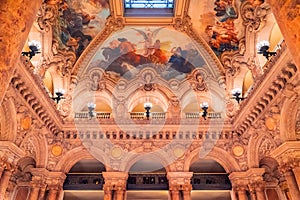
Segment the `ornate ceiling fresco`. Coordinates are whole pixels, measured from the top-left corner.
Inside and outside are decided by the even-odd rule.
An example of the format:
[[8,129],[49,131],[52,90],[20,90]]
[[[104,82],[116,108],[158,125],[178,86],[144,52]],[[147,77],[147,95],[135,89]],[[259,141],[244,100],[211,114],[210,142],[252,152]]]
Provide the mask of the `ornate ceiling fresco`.
[[82,51],[86,48],[92,39],[104,28],[106,19],[109,15],[109,9],[108,0],[87,0],[83,1],[79,0],[63,0],[59,6],[59,13],[56,27],[54,25],[53,35],[56,40],[59,41],[59,48],[64,49],[70,49],[76,53],[77,58],[81,55]]
[[126,78],[132,78],[137,74],[139,70],[146,66],[151,66],[164,78],[168,80],[172,78],[182,79],[196,68],[205,66],[205,62],[197,48],[197,44],[185,35],[172,29],[163,27],[126,27],[126,28],[110,36],[99,48],[90,65],[92,67],[99,67],[110,73],[113,76],[118,77],[122,76]]
[[242,4],[247,4],[244,2],[248,2],[248,4],[254,6],[249,10],[248,17],[251,18],[255,18],[254,16],[250,16],[254,10],[254,7],[260,5],[265,2],[262,0],[220,0],[211,1],[209,0],[191,0],[190,5],[188,13],[191,18],[192,23],[194,28],[198,34],[202,36],[208,43],[217,56],[220,57],[223,52],[231,51],[235,51],[239,49],[239,45],[240,41],[245,35],[245,25],[246,25],[243,21],[241,13],[242,9],[241,8]]

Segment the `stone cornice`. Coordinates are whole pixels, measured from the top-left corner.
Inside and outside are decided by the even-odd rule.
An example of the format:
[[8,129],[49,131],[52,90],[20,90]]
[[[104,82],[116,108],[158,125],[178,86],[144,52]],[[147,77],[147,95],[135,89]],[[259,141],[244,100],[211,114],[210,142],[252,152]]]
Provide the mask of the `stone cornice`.
[[282,144],[274,150],[271,152],[271,156],[278,159],[278,158],[282,157],[286,157],[286,158],[290,156],[291,157],[297,156],[294,154],[296,153],[300,158],[300,148],[299,141],[289,141]]
[[238,135],[242,135],[247,129],[253,125],[258,118],[262,115],[284,88],[284,87],[297,72],[296,66],[292,63],[292,59],[290,54],[286,46],[283,42],[282,48],[278,53],[277,51],[277,56],[268,61],[265,66],[266,70],[264,74],[260,79],[254,86],[252,91],[247,97],[241,104],[239,113],[233,118],[233,126],[236,131]]
[[52,133],[57,133],[61,128],[63,124],[61,117],[55,107],[55,103],[49,98],[47,93],[45,89],[42,85],[42,80],[39,80],[37,76],[32,73],[32,66],[30,62],[22,57],[20,63],[19,61],[18,67],[15,72],[11,80],[12,85],[19,93],[27,103],[29,108],[33,111],[36,115],[46,126]]
[[17,164],[17,162],[18,160],[26,155],[26,153],[12,142],[8,141],[0,141],[0,157],[4,158],[4,159],[10,163]]

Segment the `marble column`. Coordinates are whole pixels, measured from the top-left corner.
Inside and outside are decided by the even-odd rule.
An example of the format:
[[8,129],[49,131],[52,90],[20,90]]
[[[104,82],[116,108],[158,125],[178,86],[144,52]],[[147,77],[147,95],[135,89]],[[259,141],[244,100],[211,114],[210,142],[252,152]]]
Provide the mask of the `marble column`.
[[246,192],[246,187],[242,186],[238,187],[236,189],[238,197],[238,200],[248,200],[248,198]]
[[49,193],[47,199],[48,200],[57,200],[58,194],[58,190],[55,188],[51,188],[49,191]]
[[256,188],[256,192],[257,200],[266,200],[265,189],[263,186],[258,186],[260,187]]
[[103,172],[102,174],[104,178],[105,184],[103,185],[104,195],[104,200],[124,200],[125,198],[126,186],[127,182],[128,174],[127,172]]
[[116,193],[116,200],[124,200],[124,195],[125,191],[123,189],[119,189],[121,190],[118,190],[114,193]]
[[39,196],[39,200],[44,200],[46,191],[46,185],[43,185],[40,189]]
[[281,197],[282,195],[281,199],[286,200],[287,200],[291,199],[290,194],[289,196],[288,192],[289,194],[288,189],[289,191],[288,186],[286,180],[282,180],[279,184],[279,185],[281,192]]
[[184,190],[183,193],[183,199],[186,200],[191,200],[191,191],[189,190]]
[[180,194],[179,190],[175,189],[174,189],[170,191],[171,195],[171,200],[180,200],[179,196]]
[[292,170],[294,174],[296,182],[297,182],[298,188],[300,191],[300,167],[298,166],[293,166]]
[[104,194],[104,200],[113,200],[112,197],[112,192],[113,192],[110,187],[105,186],[107,187],[103,186]]
[[257,200],[256,195],[255,187],[253,186],[249,186],[249,189],[251,200]]
[[292,200],[299,200],[300,198],[300,194],[296,179],[295,178],[293,172],[290,170],[288,170],[284,172],[284,175],[286,179],[289,190],[289,192],[291,196]]
[[39,196],[40,188],[36,185],[35,185],[31,186],[31,187],[29,199],[30,200],[38,200]]
[[0,200],[3,200],[6,192],[7,187],[9,183],[10,177],[11,179],[12,171],[10,170],[4,170],[0,181]]
[[180,199],[186,200],[190,200],[191,198],[191,194],[192,186],[190,182],[193,175],[193,172],[169,172],[168,171],[167,176],[169,183],[169,188],[172,200],[182,200]]

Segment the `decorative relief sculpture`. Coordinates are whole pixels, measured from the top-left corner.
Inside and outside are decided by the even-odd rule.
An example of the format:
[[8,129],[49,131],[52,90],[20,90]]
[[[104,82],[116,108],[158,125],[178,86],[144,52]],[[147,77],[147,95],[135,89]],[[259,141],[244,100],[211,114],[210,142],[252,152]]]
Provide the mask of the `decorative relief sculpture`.
[[241,6],[241,15],[243,19],[244,22],[243,22],[246,27],[248,27],[248,30],[252,32],[253,31],[258,31],[263,27],[266,20],[267,13],[268,15],[270,11],[270,10],[269,6],[267,4],[255,5],[248,1],[245,1]]
[[40,29],[45,31],[46,32],[50,31],[51,30],[53,25],[55,25],[56,19],[57,21],[58,11],[58,6],[54,4],[43,3],[38,12],[37,17],[38,15],[37,21],[40,28]]

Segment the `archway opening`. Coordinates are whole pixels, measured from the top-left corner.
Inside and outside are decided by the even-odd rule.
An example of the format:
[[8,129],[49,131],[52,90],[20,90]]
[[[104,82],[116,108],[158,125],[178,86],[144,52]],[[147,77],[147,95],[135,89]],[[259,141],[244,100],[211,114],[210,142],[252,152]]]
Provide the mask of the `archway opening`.
[[104,199],[104,194],[103,189],[104,179],[101,173],[106,171],[105,167],[102,163],[95,159],[84,159],[77,162],[70,170],[65,181],[63,186],[64,192],[64,200],[70,200],[79,199],[83,200],[98,199]]
[[193,176],[191,180],[192,188],[192,200],[196,199],[217,200],[215,199],[229,200],[231,199],[230,192],[232,188],[228,175],[223,167],[217,162],[211,159],[197,159],[190,165],[189,171],[193,172]]
[[139,199],[144,200],[148,197],[152,199],[168,199],[168,181],[166,175],[166,170],[162,164],[158,160],[150,158],[144,158],[139,160],[131,166],[127,183],[127,199]]

